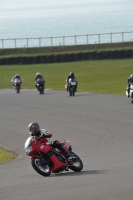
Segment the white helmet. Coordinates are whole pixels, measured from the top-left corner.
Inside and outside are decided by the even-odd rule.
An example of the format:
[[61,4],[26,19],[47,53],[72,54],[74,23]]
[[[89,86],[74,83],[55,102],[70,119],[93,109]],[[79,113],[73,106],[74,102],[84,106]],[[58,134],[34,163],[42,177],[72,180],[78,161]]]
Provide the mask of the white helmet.
[[41,75],[40,72],[37,72],[36,75],[37,76]]

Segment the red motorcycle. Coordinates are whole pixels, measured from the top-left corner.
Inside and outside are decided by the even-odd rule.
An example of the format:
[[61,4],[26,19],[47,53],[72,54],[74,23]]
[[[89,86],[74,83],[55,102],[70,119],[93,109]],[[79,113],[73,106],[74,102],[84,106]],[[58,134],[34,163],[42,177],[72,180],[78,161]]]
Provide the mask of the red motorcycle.
[[60,150],[52,147],[46,138],[42,137],[35,139],[32,136],[28,138],[25,143],[25,153],[29,156],[31,157],[31,164],[35,171],[44,176],[48,176],[52,173],[58,173],[64,171],[69,171],[69,169],[74,170],[72,171],[78,172],[82,170],[83,168],[83,164],[80,158],[73,152],[72,153],[72,148],[68,139],[68,141],[64,140],[62,141],[62,145],[68,152],[69,153],[67,159],[65,156]]

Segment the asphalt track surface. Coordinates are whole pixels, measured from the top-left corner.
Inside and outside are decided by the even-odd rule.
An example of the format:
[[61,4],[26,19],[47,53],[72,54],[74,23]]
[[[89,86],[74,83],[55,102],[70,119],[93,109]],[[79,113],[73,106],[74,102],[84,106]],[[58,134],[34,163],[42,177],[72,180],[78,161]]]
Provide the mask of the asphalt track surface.
[[[18,152],[19,155],[17,159],[8,162],[0,165],[0,200],[40,200],[44,199],[49,200],[82,200],[125,200],[133,197],[133,111],[133,106],[125,96],[109,95],[104,95],[89,93],[81,93],[77,92],[75,97],[69,97],[68,93],[64,91],[58,91],[46,90],[44,95],[39,95],[36,90],[22,89],[20,94],[16,94],[14,90],[7,89],[0,91],[0,144]],[[28,129],[28,124],[33,121],[38,122],[41,127],[51,131],[53,135],[53,139],[70,139],[74,152],[80,156],[84,164],[83,170],[77,173],[72,171],[56,174],[52,174],[48,177],[44,177],[35,172],[30,163],[30,157],[26,156],[24,152],[24,143],[29,136]]]

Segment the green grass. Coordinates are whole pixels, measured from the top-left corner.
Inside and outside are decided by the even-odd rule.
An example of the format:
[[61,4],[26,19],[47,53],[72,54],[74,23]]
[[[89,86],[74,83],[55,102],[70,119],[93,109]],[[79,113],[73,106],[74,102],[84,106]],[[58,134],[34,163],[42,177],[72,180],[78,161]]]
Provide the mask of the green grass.
[[118,59],[116,60],[101,60],[89,61],[75,62],[67,63],[47,64],[25,65],[11,65],[9,66],[5,65],[0,67],[0,89],[5,88],[12,88],[12,85],[10,81],[14,74],[19,73],[24,80],[23,85],[22,83],[22,88],[35,88],[34,81],[35,73],[39,71],[46,79],[46,88],[50,88],[56,90],[64,90],[65,80],[70,71],[74,72],[77,78],[79,83],[78,87],[78,91],[83,92],[92,92],[97,93],[112,94],[125,95],[127,80],[130,74],[133,74],[133,59]]
[[0,163],[3,163],[16,158],[17,155],[14,153],[10,151],[4,149],[0,147]]

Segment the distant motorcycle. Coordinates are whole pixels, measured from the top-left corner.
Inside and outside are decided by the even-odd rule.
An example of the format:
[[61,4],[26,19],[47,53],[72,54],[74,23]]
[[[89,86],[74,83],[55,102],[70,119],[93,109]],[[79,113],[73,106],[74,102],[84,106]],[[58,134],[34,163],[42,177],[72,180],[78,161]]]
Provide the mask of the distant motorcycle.
[[60,150],[58,149],[53,148],[47,141],[47,139],[43,137],[42,139],[40,136],[39,140],[34,140],[32,136],[31,136],[26,140],[25,145],[25,153],[29,156],[31,157],[31,164],[35,171],[44,176],[48,176],[52,173],[59,173],[63,171],[69,171],[69,169],[74,170],[72,171],[78,172],[82,170],[83,168],[83,164],[80,158],[73,152],[72,153],[72,148],[70,144],[70,141],[65,141],[67,140],[62,141],[62,144],[65,149],[69,152],[69,156],[66,158]]
[[46,81],[42,78],[38,78],[36,81],[36,85],[37,89],[38,90],[40,94],[44,94],[45,82]]
[[68,81],[68,91],[70,96],[75,96],[76,89],[77,81],[75,78],[70,78]]
[[[131,102],[132,104],[133,102],[133,83],[131,83],[130,86],[129,99]],[[126,95],[128,98],[128,92],[126,90]]]
[[19,78],[15,78],[13,82],[14,87],[16,91],[16,93],[20,93],[21,84],[21,80]]

